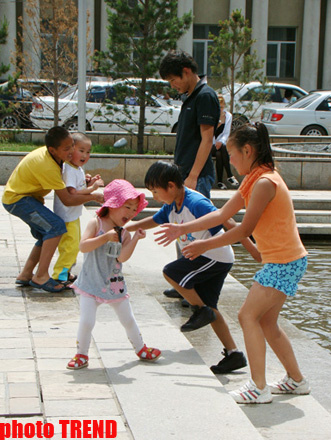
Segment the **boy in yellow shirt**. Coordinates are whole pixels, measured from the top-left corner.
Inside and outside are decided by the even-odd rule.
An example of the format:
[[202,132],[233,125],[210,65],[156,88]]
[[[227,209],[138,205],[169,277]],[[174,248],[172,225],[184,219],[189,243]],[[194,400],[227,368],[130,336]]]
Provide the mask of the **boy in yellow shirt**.
[[[66,287],[49,276],[49,265],[63,233],[67,232],[64,221],[50,210],[44,206],[44,197],[53,190],[65,206],[76,206],[91,201],[103,202],[103,195],[98,193],[90,194],[70,194],[62,178],[62,166],[65,161],[70,161],[74,148],[72,136],[64,127],[54,127],[46,133],[45,140],[46,146],[38,148],[26,155],[13,171],[6,185],[2,200],[4,208],[10,213],[20,218],[29,225],[32,234],[37,240],[21,272],[16,279],[16,285],[26,286],[30,285],[48,292],[60,292]],[[33,272],[38,264],[35,274]]]

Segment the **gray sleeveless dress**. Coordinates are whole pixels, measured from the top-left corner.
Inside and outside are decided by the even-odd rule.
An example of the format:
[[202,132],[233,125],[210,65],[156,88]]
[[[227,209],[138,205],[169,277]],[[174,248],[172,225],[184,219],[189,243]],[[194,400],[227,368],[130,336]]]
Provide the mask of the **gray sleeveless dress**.
[[[76,293],[88,296],[93,296],[98,302],[117,302],[129,297],[122,271],[122,264],[117,261],[117,257],[120,253],[122,244],[113,242],[108,242],[93,251],[84,254],[84,259],[82,269],[76,281],[72,286]],[[99,225],[99,229],[96,236],[104,234],[102,227],[102,221],[98,216]]]

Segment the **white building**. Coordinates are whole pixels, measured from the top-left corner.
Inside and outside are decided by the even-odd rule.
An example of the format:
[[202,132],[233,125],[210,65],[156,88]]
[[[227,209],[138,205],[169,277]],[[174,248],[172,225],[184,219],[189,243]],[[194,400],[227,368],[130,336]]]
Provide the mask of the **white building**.
[[[178,14],[182,16],[183,12],[192,11],[194,16],[194,22],[189,30],[178,43],[178,47],[192,54],[198,62],[200,69],[200,73],[206,73],[210,76],[207,47],[210,42],[208,38],[209,32],[217,32],[217,25],[219,21],[228,18],[234,9],[240,9],[249,21],[253,31],[253,38],[256,39],[255,48],[260,59],[266,60],[265,67],[265,73],[270,80],[287,82],[299,85],[307,90],[319,88],[331,89],[331,0],[194,0],[178,0]],[[14,42],[18,31],[17,18],[21,16],[25,17],[23,0],[0,0],[0,22],[5,16],[9,22],[9,34],[6,45],[0,46],[0,62],[9,63],[11,55],[15,48]],[[103,0],[86,0],[90,14],[90,25],[89,38],[94,49],[106,50],[107,34],[107,19],[106,6]],[[41,14],[43,0],[34,0],[40,3]]]

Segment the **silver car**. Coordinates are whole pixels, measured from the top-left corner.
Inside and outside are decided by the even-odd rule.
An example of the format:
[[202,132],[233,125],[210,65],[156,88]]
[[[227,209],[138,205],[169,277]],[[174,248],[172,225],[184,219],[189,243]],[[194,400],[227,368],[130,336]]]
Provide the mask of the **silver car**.
[[282,109],[276,109],[271,106],[267,107],[263,110],[261,120],[266,126],[270,134],[279,135],[317,135],[315,136],[331,135],[331,91],[315,91]]

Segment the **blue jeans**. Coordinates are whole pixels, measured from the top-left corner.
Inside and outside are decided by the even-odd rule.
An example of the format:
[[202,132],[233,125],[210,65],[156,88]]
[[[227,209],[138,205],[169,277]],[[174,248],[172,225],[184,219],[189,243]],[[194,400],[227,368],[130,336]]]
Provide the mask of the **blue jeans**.
[[200,177],[198,178],[197,185],[195,189],[197,191],[204,195],[206,197],[210,199],[210,191],[214,183],[215,179],[215,175],[212,176],[208,175],[206,176]]
[[10,213],[18,217],[29,225],[33,237],[37,239],[35,245],[41,247],[44,240],[50,239],[64,234],[66,230],[65,222],[58,216],[36,199],[30,196],[25,196],[17,202],[12,204],[3,204],[4,208]]

